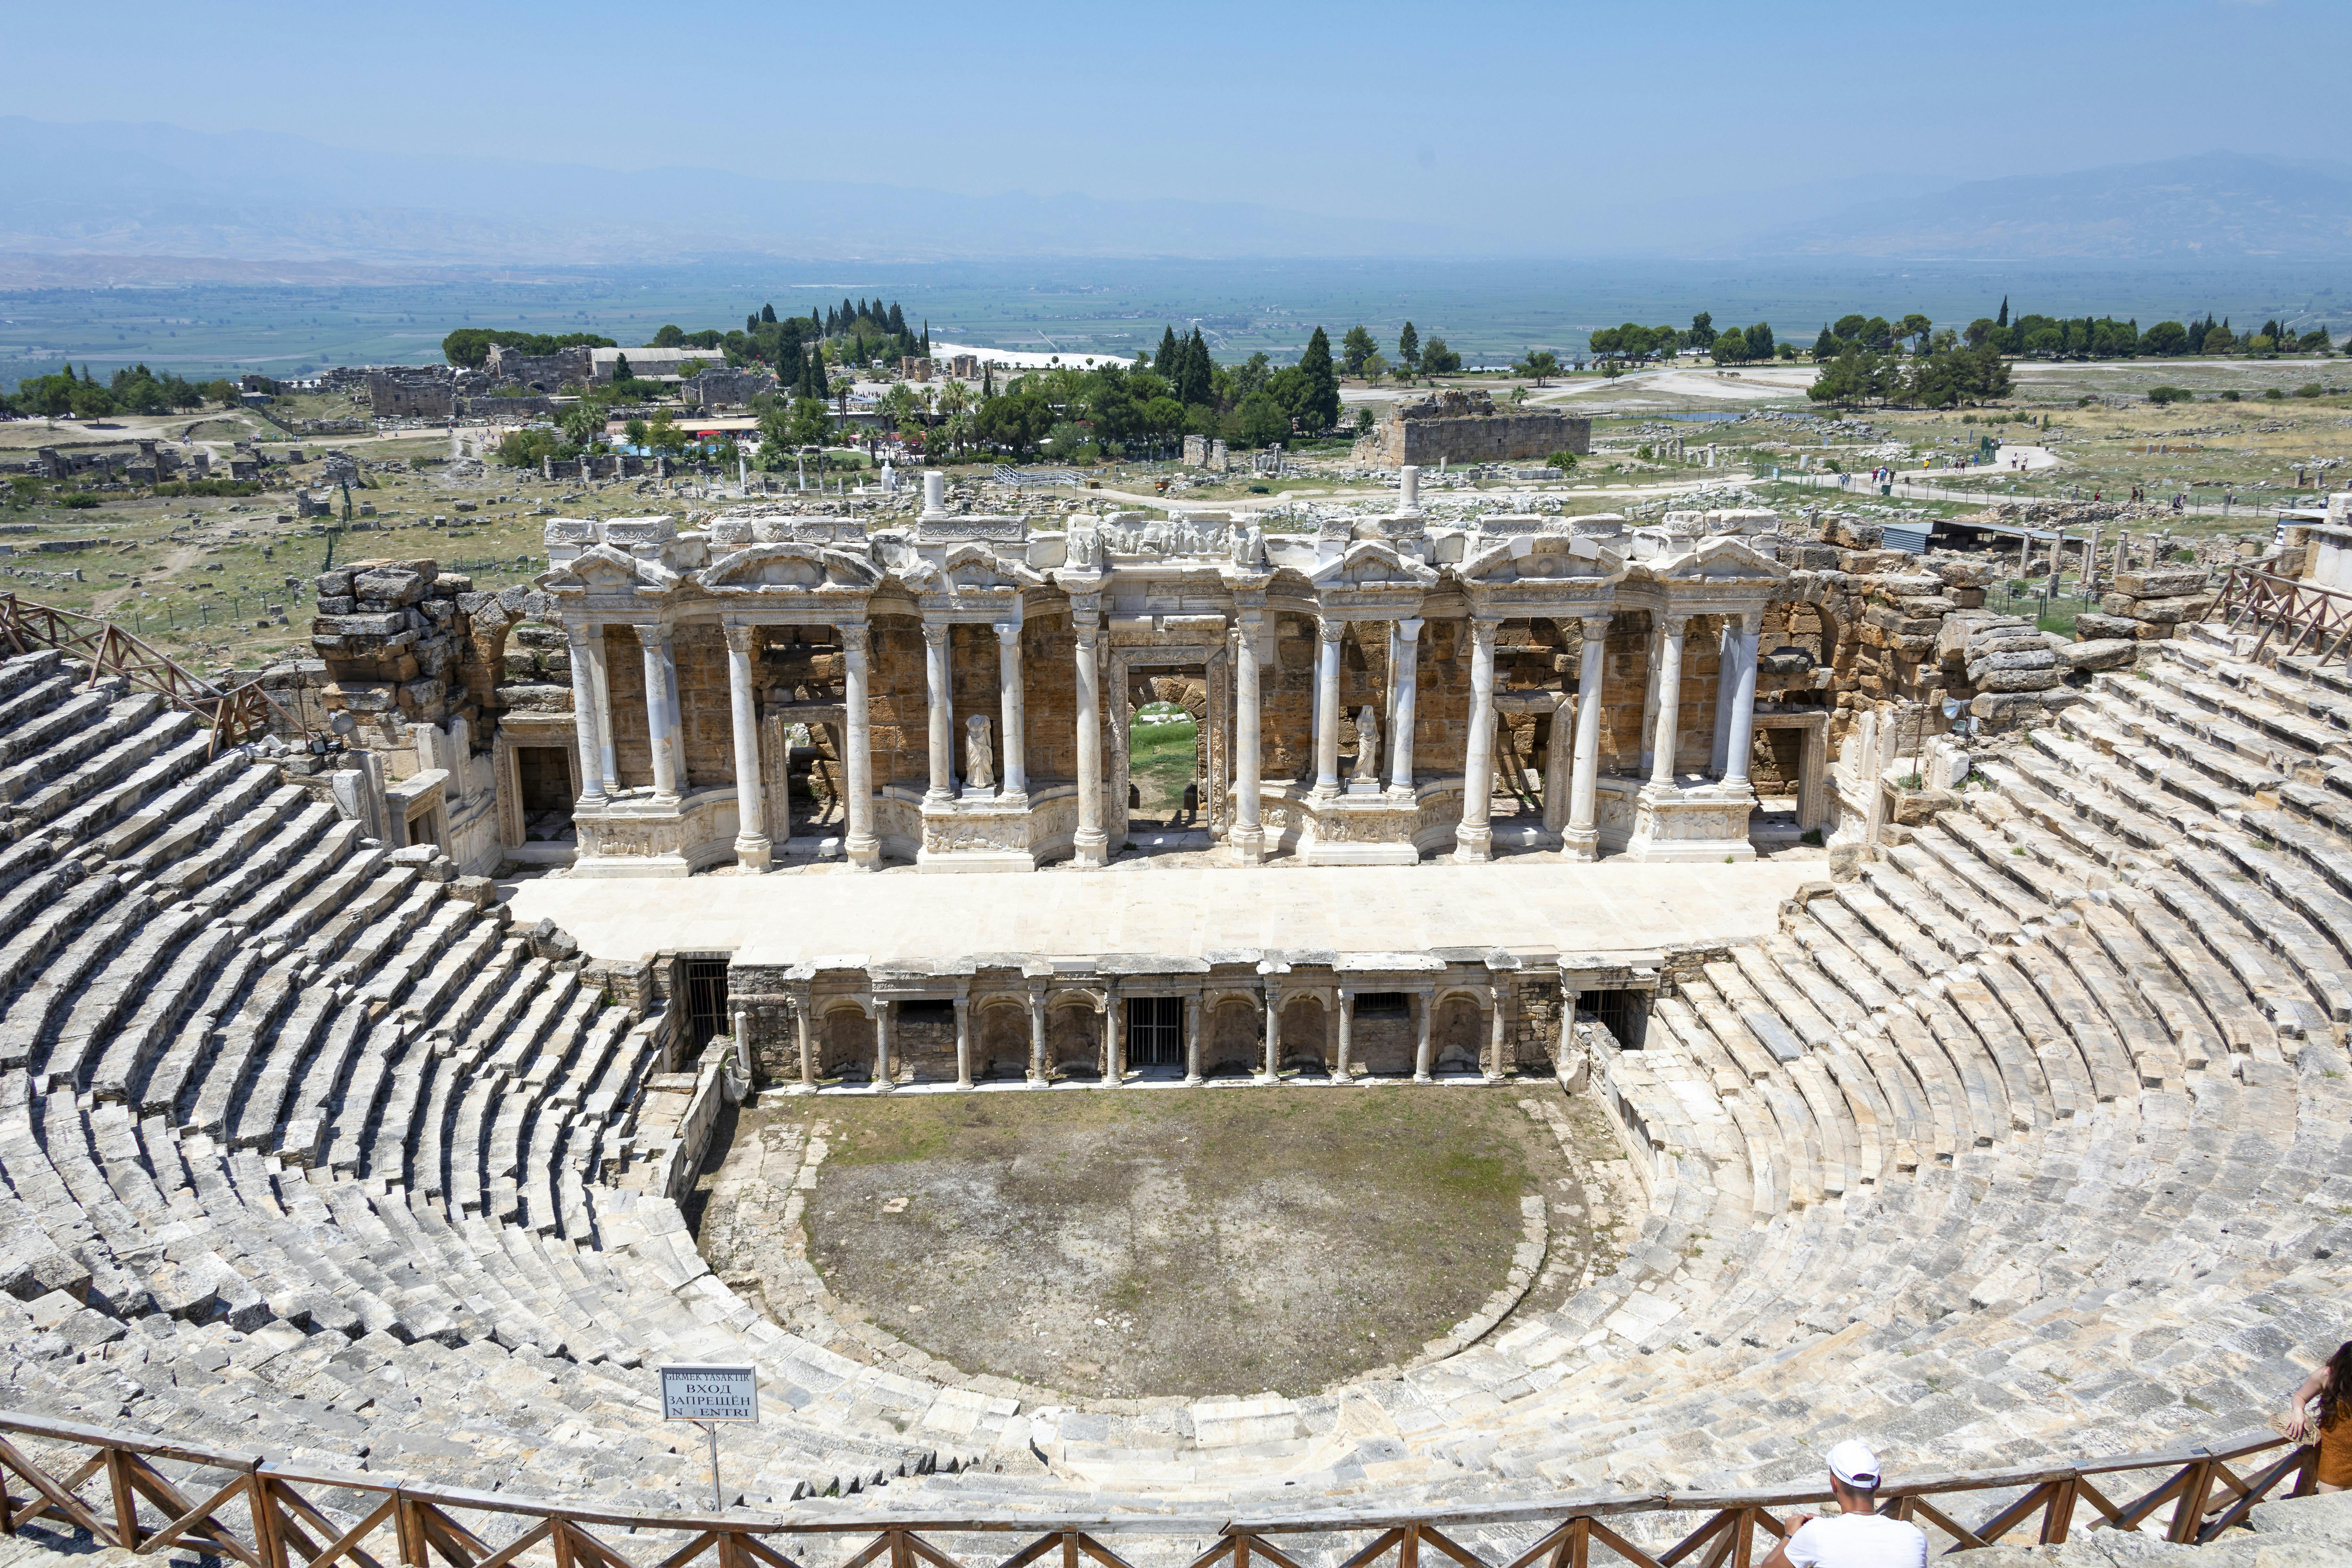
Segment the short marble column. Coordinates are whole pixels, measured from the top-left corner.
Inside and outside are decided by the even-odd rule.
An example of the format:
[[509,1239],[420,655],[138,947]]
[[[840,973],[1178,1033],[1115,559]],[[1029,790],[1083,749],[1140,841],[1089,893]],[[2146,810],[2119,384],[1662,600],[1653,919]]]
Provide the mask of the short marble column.
[[1413,752],[1417,694],[1418,635],[1424,622],[1416,616],[1394,623],[1394,647],[1392,706],[1388,740],[1390,750],[1389,789],[1409,796],[1413,791]]
[[1414,1081],[1424,1084],[1433,1082],[1433,993],[1422,993],[1414,995],[1413,1002],[1417,1021],[1417,1033],[1414,1060]]
[[1490,993],[1488,1006],[1489,1032],[1487,1057],[1485,1077],[1490,1082],[1499,1081],[1506,1077],[1506,1020],[1503,993],[1497,988]]
[[892,1092],[895,1089],[894,1064],[894,1032],[897,1003],[881,999],[876,1005],[877,1058],[874,1088],[879,1092]]
[[1490,858],[1491,833],[1490,820],[1495,720],[1494,695],[1494,656],[1496,623],[1475,618],[1472,623],[1471,699],[1465,749],[1463,807],[1453,860],[1462,864],[1484,863]]
[[1314,734],[1316,770],[1315,795],[1325,797],[1335,796],[1339,793],[1339,752],[1340,640],[1346,624],[1338,618],[1327,617],[1318,622],[1318,636]]
[[592,626],[588,647],[598,744],[598,754],[604,794],[610,797],[619,793],[616,747],[614,728],[604,631],[601,626]]
[[1123,1086],[1126,1071],[1126,1019],[1123,1001],[1112,987],[1106,985],[1106,1074],[1104,1081],[1108,1086]]
[[1045,1084],[1048,1077],[1046,1056],[1046,1025],[1047,1017],[1045,998],[1042,993],[1033,991],[1028,995],[1027,1005],[1030,1032],[1030,1059],[1026,1079],[1034,1086]]
[[1352,1050],[1352,1012],[1354,994],[1351,990],[1342,989],[1338,992],[1336,1061],[1334,1078],[1346,1082],[1353,1077]]
[[1569,821],[1562,834],[1562,854],[1573,859],[1591,860],[1597,858],[1597,784],[1601,710],[1609,616],[1590,616],[1581,618],[1583,639],[1575,721],[1576,726]]
[[1669,616],[1663,618],[1663,649],[1656,674],[1657,705],[1650,783],[1656,785],[1671,785],[1675,778],[1675,763],[1681,705],[1680,700],[1681,672],[1688,616]]
[[1727,764],[1722,776],[1726,784],[1743,785],[1748,783],[1754,740],[1754,724],[1759,632],[1754,612],[1738,616],[1732,638],[1738,659],[1733,684],[1733,698],[1728,723]]
[[960,994],[953,1001],[956,1033],[957,1089],[968,1091],[974,1087],[973,1077],[972,1044],[970,1021],[970,997]]
[[1281,992],[1279,986],[1269,981],[1264,988],[1265,1010],[1264,1059],[1256,1079],[1260,1082],[1269,1084],[1278,1081]]
[[925,800],[944,803],[955,794],[953,754],[953,700],[949,625],[926,622],[921,628],[926,647],[926,689],[929,721],[929,784]]
[[870,716],[868,707],[869,629],[863,625],[838,628],[844,657],[845,726],[846,739],[844,848],[847,863],[856,870],[875,870],[880,868],[880,844],[874,829]]
[[592,624],[574,623],[567,626],[571,662],[581,806],[600,807],[607,801],[602,754],[593,647],[602,631]]
[[1074,617],[1076,634],[1076,751],[1077,773],[1078,824],[1074,835],[1074,863],[1083,867],[1102,867],[1108,863],[1107,835],[1103,824],[1100,680],[1097,649],[1098,626],[1092,613],[1076,613]]
[[727,645],[739,824],[734,848],[739,868],[763,872],[771,864],[772,843],[765,830],[762,777],[752,667],[756,627],[731,624],[723,628]]
[[1257,641],[1263,616],[1254,609],[1236,613],[1234,766],[1236,798],[1235,822],[1227,838],[1236,858],[1245,865],[1256,865],[1264,858],[1265,846],[1261,807],[1262,760],[1261,677]]
[[1022,623],[1018,620],[993,624],[1000,646],[1000,732],[998,742],[1000,760],[999,798],[1019,801],[1026,799],[1025,754],[1025,700],[1023,684]]
[[643,653],[654,800],[673,805],[679,798],[679,784],[671,732],[675,721],[671,692],[671,644],[667,628],[656,626],[642,626],[637,628]]
[[1198,995],[1183,999],[1186,1026],[1186,1068],[1184,1082],[1188,1085],[1196,1086],[1203,1082],[1201,1031],[1203,999]]
[[793,1000],[799,1055],[799,1086],[802,1091],[813,1092],[816,1086],[817,1075],[814,1047],[814,1034],[811,1014],[811,998],[804,996],[796,996]]

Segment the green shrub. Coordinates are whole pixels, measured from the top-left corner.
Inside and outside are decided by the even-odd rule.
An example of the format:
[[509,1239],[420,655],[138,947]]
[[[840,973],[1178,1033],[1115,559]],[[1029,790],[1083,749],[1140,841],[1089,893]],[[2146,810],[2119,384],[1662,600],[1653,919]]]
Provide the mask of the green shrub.
[[2299,398],[2316,398],[2323,395],[2324,389],[2319,383],[2309,383],[2296,389],[2294,395]]
[[2150,404],[2161,406],[2180,402],[2193,401],[2193,394],[2189,389],[2171,385],[2157,385],[2148,389],[2147,397]]
[[97,508],[101,504],[100,497],[88,492],[74,492],[61,498],[60,504],[69,510],[86,510]]

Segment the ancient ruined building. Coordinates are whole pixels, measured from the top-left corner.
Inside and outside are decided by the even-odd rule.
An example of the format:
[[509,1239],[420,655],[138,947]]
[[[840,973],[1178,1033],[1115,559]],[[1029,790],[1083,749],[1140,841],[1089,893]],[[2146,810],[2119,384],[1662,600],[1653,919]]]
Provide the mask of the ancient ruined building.
[[[1554,1072],[1589,1072],[1638,1188],[1623,1263],[1553,1310],[1461,1326],[1405,1364],[1333,1388],[1086,1405],[923,1358],[828,1311],[813,1275],[803,1300],[751,1299],[697,1256],[680,1205],[721,1100],[742,1087],[736,1044],[688,1045],[683,990],[656,965],[589,965],[561,931],[511,930],[488,888],[429,846],[386,843],[354,767],[306,775],[255,751],[215,748],[194,715],[47,650],[0,660],[0,1310],[9,1407],[164,1439],[173,1475],[205,1451],[476,1493],[699,1510],[709,1498],[700,1447],[653,1418],[656,1364],[745,1361],[761,1373],[763,1419],[728,1435],[729,1492],[756,1507],[944,1520],[1158,1510],[1222,1521],[1313,1509],[1429,1510],[1595,1491],[1656,1499],[1786,1479],[1822,1433],[1865,1437],[1905,1471],[2067,1464],[2253,1428],[2340,1336],[2352,1140],[2352,813],[2344,806],[2352,689],[2340,664],[2192,627],[2129,669],[2090,677],[1935,819],[1880,838],[1841,881],[1809,886],[1766,940],[1662,961],[1637,1041],[1584,1017],[1556,1034]],[[1013,571],[1098,578],[1099,616],[1146,621],[1146,597],[1120,600],[1124,538],[1080,566],[907,542],[895,555],[756,542],[722,552],[846,600],[823,626],[875,627],[890,581],[919,626],[921,594],[995,593]],[[1675,561],[1739,552],[1738,593],[1769,579],[1752,534],[1678,541],[1665,533],[1656,566],[1540,579],[1573,605],[1655,587]],[[567,571],[675,591],[677,541],[648,532],[635,548],[584,542]],[[1407,574],[1429,633],[1439,592],[1459,592],[1475,637],[1479,550]],[[502,602],[427,584],[410,608],[437,634]],[[317,1489],[314,1543],[360,1525],[379,1495]],[[10,1441],[75,1476],[79,1450],[16,1416]],[[1409,552],[1381,538],[1338,549],[1393,582]],[[1226,562],[1276,600],[1288,568]],[[1210,563],[1192,602],[1220,625]],[[106,1518],[106,1468],[81,1493]]]
[[[1403,510],[1307,536],[1269,535],[1220,513],[1076,518],[1063,533],[1034,533],[1023,520],[927,511],[909,531],[750,506],[681,535],[667,518],[550,523],[546,597],[570,644],[577,740],[575,875],[677,875],[729,859],[758,868],[811,833],[794,824],[782,730],[806,724],[842,812],[825,829],[853,866],[911,859],[928,870],[1029,868],[1063,857],[1098,866],[1129,844],[1129,723],[1151,678],[1186,674],[1206,692],[1199,792],[1208,835],[1243,866],[1287,853],[1312,864],[1412,864],[1433,851],[1486,861],[1496,836],[1591,859],[1602,847],[1643,859],[1748,858],[1758,659],[1768,607],[1787,585],[1770,513],[1684,514],[1643,529],[1613,518],[1489,517],[1475,528],[1431,527],[1408,495]],[[976,782],[964,760],[972,736],[987,737],[992,778]],[[1496,789],[1531,806],[1496,823]]]
[[1429,467],[1542,459],[1560,451],[1587,456],[1591,449],[1591,419],[1551,410],[1497,411],[1489,393],[1449,388],[1428,396],[1392,405],[1371,432],[1359,439],[1353,450],[1354,460],[1385,465]]

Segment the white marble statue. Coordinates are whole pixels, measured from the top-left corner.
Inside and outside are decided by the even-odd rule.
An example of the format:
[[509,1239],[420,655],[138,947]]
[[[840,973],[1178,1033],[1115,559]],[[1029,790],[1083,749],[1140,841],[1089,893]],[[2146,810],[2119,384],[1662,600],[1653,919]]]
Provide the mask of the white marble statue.
[[1360,708],[1355,721],[1357,755],[1351,777],[1354,783],[1378,784],[1380,778],[1380,758],[1381,738],[1379,720],[1374,709],[1369,703]]
[[984,715],[973,714],[966,720],[965,784],[971,791],[993,789],[994,780],[991,720]]

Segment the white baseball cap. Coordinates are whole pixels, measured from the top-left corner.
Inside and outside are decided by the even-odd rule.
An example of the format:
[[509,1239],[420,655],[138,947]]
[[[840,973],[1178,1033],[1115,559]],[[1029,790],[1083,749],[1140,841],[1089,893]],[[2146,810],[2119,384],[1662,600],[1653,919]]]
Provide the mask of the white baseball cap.
[[1839,1442],[1830,1449],[1826,1458],[1832,1475],[1846,1485],[1873,1489],[1879,1484],[1883,1474],[1877,1458],[1866,1445],[1858,1440],[1849,1439]]

